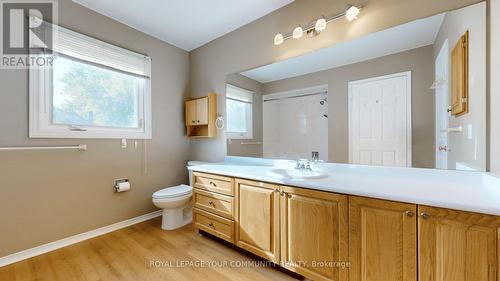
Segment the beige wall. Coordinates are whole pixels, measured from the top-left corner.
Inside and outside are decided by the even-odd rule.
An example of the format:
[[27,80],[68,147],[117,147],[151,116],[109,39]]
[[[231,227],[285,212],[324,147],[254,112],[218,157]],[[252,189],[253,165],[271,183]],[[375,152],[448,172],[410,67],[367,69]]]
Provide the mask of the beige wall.
[[[439,1],[429,0],[366,0],[362,1],[334,0],[298,0],[262,18],[205,45],[191,52],[190,75],[191,96],[203,96],[209,91],[219,92],[219,111],[224,112],[224,86],[226,74],[234,73],[306,53],[340,42],[355,38],[400,24],[478,2],[478,0],[443,0]],[[274,46],[272,42],[277,31],[285,32],[290,30],[296,25],[300,23],[304,24],[323,14],[327,16],[341,12],[349,4],[365,4],[358,20],[350,23],[343,20],[331,24],[320,36],[313,38],[305,37],[299,40],[290,40],[279,46]],[[191,140],[191,159],[220,161],[226,153],[226,142],[222,133],[216,140]]]
[[[183,101],[187,93],[189,66],[189,56],[187,52],[167,44],[73,3],[69,0],[59,0],[59,17],[61,25],[77,31],[132,50],[150,55],[152,59],[153,140],[147,142],[147,147],[143,153],[144,141],[139,141],[137,150],[129,140],[129,149],[120,149],[120,140],[28,139],[28,72],[23,70],[0,70],[0,146],[88,144],[87,152],[67,151],[36,151],[0,152],[0,257],[12,253],[154,211],[150,194],[161,188],[187,182],[185,166],[189,151],[189,143],[185,135],[183,117]],[[113,179],[128,177],[133,185],[130,192],[117,194],[113,193]]]
[[490,148],[490,168],[492,172],[500,175],[500,52],[497,50],[500,50],[500,0],[491,0],[490,3],[490,29],[491,32],[490,37],[490,88]]
[[253,139],[240,140],[240,139],[227,140],[227,155],[237,156],[258,157],[262,157],[263,153],[262,139],[263,133],[262,128],[262,90],[262,84],[254,80],[239,74],[229,74],[226,79],[227,83],[252,91],[254,93],[253,98],[252,114],[253,124]]
[[408,51],[350,65],[287,79],[272,82],[264,84],[264,94],[269,94],[327,84],[328,88],[329,133],[328,137],[329,141],[329,161],[333,162],[348,163],[348,82],[407,71],[412,71],[412,159],[414,167],[430,168],[434,167],[434,97],[429,87],[434,79],[434,70],[433,49],[432,45]]
[[461,134],[448,134],[448,145],[450,149],[448,153],[448,169],[455,169],[456,163],[462,163],[478,170],[486,170],[486,120],[487,116],[486,111],[486,58],[486,3],[482,2],[447,14],[436,39],[434,51],[436,59],[445,41],[448,40],[449,46],[449,58],[451,58],[451,51],[462,35],[469,30],[469,113],[463,115],[458,117],[450,117],[448,126],[453,127],[462,126],[467,130],[468,126],[472,126],[473,135],[469,140],[467,133]]

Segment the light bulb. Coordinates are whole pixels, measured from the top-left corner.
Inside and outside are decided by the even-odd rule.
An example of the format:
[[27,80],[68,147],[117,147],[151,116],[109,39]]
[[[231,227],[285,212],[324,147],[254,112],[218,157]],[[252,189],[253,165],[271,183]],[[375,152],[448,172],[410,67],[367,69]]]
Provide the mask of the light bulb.
[[321,32],[322,30],[326,29],[326,27],[327,23],[325,18],[323,17],[322,17],[318,19],[315,24],[315,29],[317,32]]
[[284,42],[284,38],[282,34],[281,33],[277,33],[275,37],[274,38],[274,45],[280,45]]
[[357,19],[358,14],[360,13],[360,9],[359,8],[355,6],[351,6],[346,12],[346,17],[348,21],[352,21],[356,19]]
[[300,25],[298,26],[293,30],[292,37],[295,39],[301,38],[303,35],[303,30],[301,26]]

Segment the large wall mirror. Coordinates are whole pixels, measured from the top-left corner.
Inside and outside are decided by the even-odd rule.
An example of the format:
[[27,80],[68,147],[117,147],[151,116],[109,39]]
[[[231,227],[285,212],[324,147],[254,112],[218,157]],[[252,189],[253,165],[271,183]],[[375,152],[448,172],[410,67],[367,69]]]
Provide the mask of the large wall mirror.
[[481,3],[414,21],[297,57],[237,73],[227,75],[226,98],[227,143],[228,155],[288,159],[309,158],[316,152],[321,160],[340,163],[481,171],[486,170],[486,2]]

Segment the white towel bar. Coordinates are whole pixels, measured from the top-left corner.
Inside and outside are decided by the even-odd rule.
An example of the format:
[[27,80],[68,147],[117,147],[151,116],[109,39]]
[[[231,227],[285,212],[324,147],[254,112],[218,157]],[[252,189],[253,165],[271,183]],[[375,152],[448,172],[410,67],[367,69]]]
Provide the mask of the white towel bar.
[[87,145],[79,144],[81,145],[73,146],[43,146],[23,147],[0,147],[0,151],[4,151],[25,150],[76,150],[83,151],[87,150]]
[[244,145],[260,145],[263,143],[261,142],[242,142],[239,144]]

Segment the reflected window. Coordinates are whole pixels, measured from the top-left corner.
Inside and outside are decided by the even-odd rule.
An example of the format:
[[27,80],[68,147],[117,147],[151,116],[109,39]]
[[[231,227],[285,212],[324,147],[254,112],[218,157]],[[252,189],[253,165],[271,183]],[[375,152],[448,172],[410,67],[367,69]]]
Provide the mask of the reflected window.
[[226,87],[226,117],[227,127],[226,134],[228,139],[253,139],[252,130],[253,124],[252,120],[253,100],[253,92],[233,85],[227,84]]

